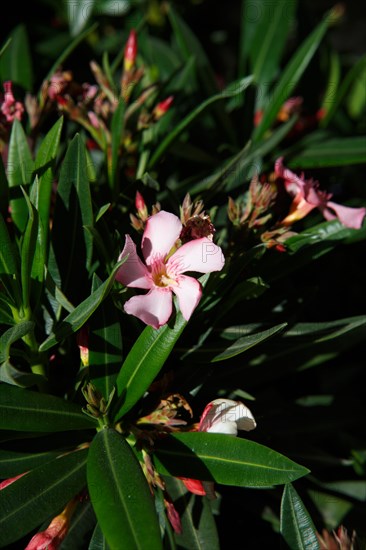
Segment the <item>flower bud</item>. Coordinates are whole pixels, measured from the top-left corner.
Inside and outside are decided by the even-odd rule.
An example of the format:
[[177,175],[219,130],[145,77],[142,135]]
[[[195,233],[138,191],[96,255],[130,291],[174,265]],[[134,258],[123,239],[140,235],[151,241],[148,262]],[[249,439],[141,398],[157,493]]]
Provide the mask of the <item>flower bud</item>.
[[124,57],[124,70],[129,71],[133,68],[137,54],[137,37],[136,32],[133,28],[130,32],[125,48]]

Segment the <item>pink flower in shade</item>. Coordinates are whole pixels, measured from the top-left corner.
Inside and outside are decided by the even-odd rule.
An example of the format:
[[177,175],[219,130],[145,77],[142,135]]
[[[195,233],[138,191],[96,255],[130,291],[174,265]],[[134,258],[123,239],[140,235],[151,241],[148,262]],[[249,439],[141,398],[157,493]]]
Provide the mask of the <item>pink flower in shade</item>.
[[71,517],[75,509],[77,502],[76,498],[70,501],[62,512],[52,520],[47,529],[34,535],[24,550],[57,550],[68,533]]
[[[219,398],[209,403],[205,408],[201,417],[198,430],[202,432],[219,433],[235,436],[237,436],[239,430],[252,431],[256,426],[256,422],[250,410],[242,402],[229,399]],[[180,477],[187,489],[194,494],[201,495],[214,496],[213,482],[204,482],[193,479]]]
[[188,321],[199,302],[202,294],[201,284],[194,278],[183,274],[188,271],[207,273],[221,270],[224,265],[224,259],[221,248],[205,237],[191,241],[176,249],[176,244],[182,229],[182,224],[177,216],[165,211],[161,211],[148,218],[142,238],[142,253],[145,261],[145,265],[137,254],[135,245],[130,236],[126,235],[124,248],[120,255],[119,260],[129,256],[117,272],[116,279],[127,287],[144,289],[149,290],[147,294],[135,296],[126,302],[124,306],[126,313],[136,316],[145,323],[157,329],[167,323],[172,313],[172,292],[177,296],[180,310],[184,318]]
[[4,99],[1,105],[1,112],[5,117],[7,122],[13,122],[15,118],[20,121],[22,117],[24,111],[24,107],[22,103],[15,100],[12,90],[12,81],[6,81],[3,83],[4,91]]
[[306,216],[313,208],[318,208],[326,220],[338,219],[341,223],[347,227],[355,229],[359,229],[362,225],[363,220],[366,214],[366,207],[356,208],[343,206],[331,201],[332,194],[323,191],[319,189],[319,183],[311,179],[305,180],[304,175],[298,176],[288,169],[283,166],[283,156],[275,162],[275,175],[283,179],[286,190],[293,198],[289,214],[279,223],[282,225],[290,225]]

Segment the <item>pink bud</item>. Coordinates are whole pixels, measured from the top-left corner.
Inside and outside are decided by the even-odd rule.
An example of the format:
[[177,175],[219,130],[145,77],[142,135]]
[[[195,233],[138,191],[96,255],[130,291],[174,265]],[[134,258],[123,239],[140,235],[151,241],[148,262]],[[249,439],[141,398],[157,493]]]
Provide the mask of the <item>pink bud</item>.
[[137,37],[136,32],[133,28],[130,32],[125,48],[124,57],[124,70],[129,71],[133,68],[137,54]]
[[156,120],[160,119],[169,109],[174,99],[174,96],[169,96],[169,97],[162,101],[156,105],[153,111],[153,115]]
[[16,476],[5,480],[0,483],[0,491],[9,485],[10,485],[16,481],[18,479],[27,473],[27,471]]

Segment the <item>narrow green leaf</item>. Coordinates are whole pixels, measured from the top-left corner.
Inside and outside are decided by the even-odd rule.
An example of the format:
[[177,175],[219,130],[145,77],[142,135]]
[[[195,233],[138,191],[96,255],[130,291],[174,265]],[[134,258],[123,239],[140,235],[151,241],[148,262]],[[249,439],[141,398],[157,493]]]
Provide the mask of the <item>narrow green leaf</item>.
[[213,96],[204,101],[190,113],[184,117],[182,121],[176,125],[174,129],[163,139],[155,151],[150,160],[148,166],[149,170],[153,168],[168,148],[187,127],[211,105],[226,98],[234,97],[243,93],[243,92],[253,81],[253,76],[249,76],[233,83],[220,93]]
[[279,71],[279,66],[280,60],[288,39],[289,32],[297,5],[297,2],[293,0],[281,0],[283,1],[270,4],[264,1],[258,14],[259,20],[256,25],[255,35],[251,43],[250,52],[252,71],[256,82],[261,86],[260,91],[262,96],[267,95],[263,91],[263,87],[270,84]]
[[11,543],[18,540],[50,517],[59,513],[69,500],[78,494],[83,488],[86,482],[85,475],[85,467],[88,450],[79,450],[58,458],[36,468],[0,491],[0,520],[1,546],[5,547]]
[[120,550],[122,540],[125,547],[140,549],[145,548],[148,540],[149,549],[153,550],[162,548],[159,526],[152,497],[147,482],[140,465],[134,453],[124,438],[113,429],[105,429],[98,432],[90,447],[87,468],[87,475],[89,494],[99,523],[111,550]]
[[9,191],[9,187],[2,157],[0,155],[0,213],[6,217],[8,213]]
[[[123,345],[122,340],[121,325],[117,309],[111,299],[108,296],[101,305],[96,315],[93,315],[90,320],[89,327],[88,345],[89,353],[89,373],[90,379],[107,401],[114,386],[115,381],[123,359],[122,348]],[[101,283],[93,283],[93,290],[98,288]]]
[[[93,225],[93,214],[91,196],[87,167],[87,160],[84,143],[77,133],[69,145],[61,169],[57,192],[52,231],[52,248],[62,282],[61,290],[67,295],[72,302],[84,295],[88,279],[93,247],[93,242],[90,233],[84,230],[84,225]],[[49,269],[54,279],[57,280],[50,262]]]
[[2,283],[7,291],[10,298],[16,303],[20,303],[20,288],[17,279],[19,276],[16,261],[15,261],[17,250],[12,245],[6,224],[1,213],[0,214],[0,275]]
[[99,524],[98,522],[93,532],[93,534],[88,547],[88,550],[109,550],[109,547],[102,531]]
[[60,455],[62,451],[30,452],[26,453],[14,451],[0,450],[0,478],[7,478],[15,476],[39,466],[44,463],[46,463]]
[[281,509],[280,530],[282,535],[290,550],[319,550],[320,546],[316,534],[315,528],[311,518],[298,494],[292,485],[288,482],[285,486],[281,503]]
[[159,472],[166,475],[185,477],[207,481],[211,480],[221,484],[251,487],[264,487],[291,482],[307,474],[309,470],[277,452],[256,442],[224,434],[218,434],[202,432],[172,434],[156,445],[154,455],[155,465]]
[[118,396],[121,403],[118,408],[114,416],[116,420],[128,412],[142,396],[160,371],[187,323],[179,311],[174,320],[174,324],[169,323],[157,329],[147,326],[136,341],[126,358],[117,377],[116,384]]
[[23,88],[31,93],[33,85],[33,78],[32,61],[30,53],[30,46],[28,38],[26,26],[22,23],[15,27],[12,32],[6,45],[6,49],[3,48],[0,60],[0,80],[3,81],[9,80]]
[[43,394],[2,383],[0,387],[0,429],[23,431],[46,432],[55,432],[67,430],[75,430],[93,428],[95,422],[89,417],[82,413],[81,406],[54,396]]
[[24,388],[34,386],[38,384],[44,384],[45,380],[44,376],[30,372],[26,372],[14,366],[9,360],[5,360],[0,366],[0,382],[17,386]]
[[111,173],[111,178],[110,183],[112,188],[114,189],[118,180],[118,174],[117,170],[121,143],[123,135],[124,117],[126,105],[124,99],[120,97],[117,108],[113,114],[111,125],[112,143],[112,150]]
[[288,160],[287,165],[291,168],[318,168],[348,165],[362,164],[366,163],[366,136],[335,138],[326,140],[308,147]]
[[276,334],[283,331],[287,327],[287,323],[283,323],[255,334],[250,334],[237,339],[234,343],[230,345],[223,351],[214,356],[211,360],[211,362],[216,362],[225,360],[236,356],[266,340]]
[[78,504],[75,511],[71,519],[71,523],[67,534],[65,538],[61,543],[58,550],[68,550],[85,549],[89,539],[90,539],[90,534],[96,522],[95,514],[89,499]]
[[0,363],[1,363],[10,357],[10,348],[13,343],[20,339],[31,331],[34,327],[34,323],[30,321],[24,321],[18,323],[13,327],[7,330],[1,335],[0,340]]
[[35,171],[38,176],[39,184],[37,198],[34,202],[38,210],[40,219],[44,233],[45,242],[47,242],[50,217],[50,207],[52,187],[54,172],[54,165],[58,150],[63,124],[63,117],[61,116],[49,131],[40,144],[35,161]]
[[116,272],[128,257],[117,263],[107,280],[102,283],[97,290],[77,306],[69,314],[54,330],[44,342],[39,346],[39,351],[44,351],[50,348],[60,341],[77,332],[90,317],[108,295],[113,285]]
[[[31,203],[27,195],[22,189],[29,213],[28,222],[23,237],[21,247],[21,274],[22,296],[23,307],[29,307],[30,287],[31,283],[34,259],[36,262],[35,272],[39,283],[43,280],[44,266],[44,260],[40,259],[38,254],[36,254],[37,241],[39,225],[39,219],[38,212]],[[38,251],[43,248],[41,243]]]
[[69,26],[71,36],[75,37],[81,32],[91,17],[93,12],[93,8],[96,0],[80,0],[79,2],[73,3],[66,2],[67,9],[67,13]]
[[333,17],[333,13],[331,10],[323,19],[320,23],[305,40],[295,53],[283,71],[281,78],[271,94],[271,100],[268,106],[265,110],[261,121],[254,131],[253,138],[254,141],[260,141],[272,124],[285,100],[289,97],[299,81],[310,62],[327,30],[330,23]]
[[364,55],[353,65],[335,92],[333,87],[333,97],[329,97],[328,103],[324,106],[326,110],[325,115],[320,122],[320,127],[325,128],[327,127],[334,117],[343,101],[346,97],[351,87],[357,79],[359,79],[364,72],[366,67],[366,55]]
[[32,179],[34,165],[25,133],[21,124],[16,118],[12,126],[9,145],[9,152],[7,168],[7,174],[9,185],[11,214],[14,222],[19,231],[23,233],[27,224],[28,216],[28,208],[20,186],[27,188]]

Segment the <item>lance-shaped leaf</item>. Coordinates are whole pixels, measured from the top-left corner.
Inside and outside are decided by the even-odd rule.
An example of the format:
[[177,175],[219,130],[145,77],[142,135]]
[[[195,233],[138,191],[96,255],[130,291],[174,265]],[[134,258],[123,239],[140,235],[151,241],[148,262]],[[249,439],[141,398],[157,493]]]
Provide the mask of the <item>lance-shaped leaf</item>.
[[2,157],[0,157],[0,213],[6,216],[8,212],[9,190],[8,188],[9,186],[7,179],[3,161]]
[[10,139],[7,169],[7,176],[9,184],[10,202],[12,220],[21,233],[24,233],[28,218],[28,208],[20,186],[25,187],[31,183],[34,165],[25,133],[21,124],[16,118],[13,123]]
[[37,432],[54,432],[68,430],[73,430],[86,429],[95,427],[95,422],[81,411],[81,406],[76,404],[51,395],[43,394],[19,388],[6,384],[0,384],[0,429]]
[[122,540],[125,547],[139,549],[146,548],[146,543],[153,550],[162,548],[160,530],[152,496],[147,482],[137,458],[129,445],[123,437],[114,430],[108,428],[98,432],[90,447],[87,468],[87,475],[89,494],[99,523],[111,550],[120,550]]
[[366,163],[366,136],[358,136],[356,137],[334,138],[322,141],[306,148],[298,154],[294,155],[287,163],[290,168],[316,168],[348,165],[361,164]]
[[30,332],[34,327],[34,323],[30,321],[23,321],[10,328],[3,333],[0,338],[0,363],[1,363],[10,357],[10,348],[12,344]]
[[255,346],[271,337],[277,333],[282,332],[287,325],[287,323],[283,323],[255,334],[250,334],[237,339],[236,341],[214,356],[211,360],[211,362],[216,362],[231,358]]
[[85,291],[87,287],[93,244],[91,234],[84,229],[84,225],[93,225],[93,215],[90,188],[88,176],[85,146],[78,133],[70,143],[62,165],[58,184],[52,231],[52,248],[57,270],[50,261],[49,269],[56,282],[61,278],[61,290],[67,295],[71,302],[77,301],[81,296],[85,297]]
[[281,508],[280,531],[290,550],[319,550],[320,546],[316,535],[316,531],[312,520],[307,510],[298,494],[290,482],[285,486],[281,503]]
[[51,516],[59,513],[69,500],[78,494],[83,488],[86,482],[85,469],[87,450],[79,450],[58,458],[36,468],[3,489],[0,493],[0,522],[1,546],[4,547],[17,540],[38,526]]
[[106,540],[104,535],[100,527],[99,523],[96,524],[98,525],[96,525],[89,543],[88,550],[109,550],[109,547]]
[[50,209],[53,175],[55,161],[58,150],[63,123],[63,117],[60,117],[44,138],[38,150],[35,162],[35,171],[38,176],[39,183],[37,191],[37,198],[33,202],[36,206],[38,210],[41,224],[44,232],[45,240],[47,243],[48,230],[50,219]]
[[117,183],[118,171],[117,173],[120,148],[123,132],[124,119],[125,109],[126,104],[123,98],[120,98],[118,105],[113,115],[112,120],[111,126],[112,142],[111,163],[110,170],[110,185],[113,190],[114,194],[116,191],[115,187]]
[[8,450],[0,450],[0,478],[10,478],[35,468],[44,463],[46,463],[60,455],[62,451],[35,452],[31,453],[31,452],[26,453]]
[[154,455],[156,467],[160,473],[165,474],[209,481],[212,480],[222,484],[250,487],[266,487],[278,484],[285,484],[307,474],[309,470],[281,454],[261,444],[248,440],[228,435],[202,432],[172,434],[156,445]]
[[320,23],[305,40],[294,54],[284,70],[280,79],[271,94],[271,100],[264,112],[262,120],[255,130],[252,138],[256,141],[260,141],[274,121],[282,105],[291,94],[310,62],[327,30],[334,16],[334,12],[330,11]]
[[87,298],[76,307],[69,314],[54,330],[50,335],[40,346],[39,350],[44,351],[50,348],[60,341],[66,338],[79,330],[90,317],[107,296],[112,288],[114,282],[115,274],[121,265],[126,261],[127,257],[117,263],[107,280],[103,283]]
[[32,90],[33,84],[32,58],[30,52],[30,46],[28,38],[26,26],[22,23],[15,27],[10,36],[10,40],[6,44],[2,50],[0,62],[0,80],[3,82],[8,80],[28,91]]
[[[89,360],[89,371],[90,379],[107,401],[114,386],[115,380],[123,359],[122,348],[122,340],[121,325],[117,309],[110,297],[107,297],[99,308],[97,314],[92,316],[90,320],[88,338]],[[101,284],[95,276],[93,283],[93,289],[97,289]]]
[[116,381],[117,391],[119,398],[119,405],[114,416],[117,419],[127,413],[136,403],[142,396],[160,371],[187,323],[180,312],[178,312],[173,322],[174,324],[169,323],[157,329],[147,326],[136,341],[126,358],[119,373]]

